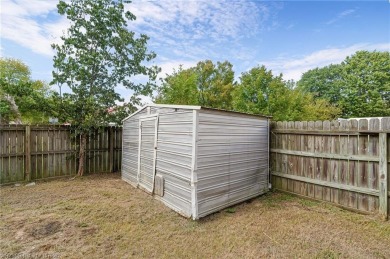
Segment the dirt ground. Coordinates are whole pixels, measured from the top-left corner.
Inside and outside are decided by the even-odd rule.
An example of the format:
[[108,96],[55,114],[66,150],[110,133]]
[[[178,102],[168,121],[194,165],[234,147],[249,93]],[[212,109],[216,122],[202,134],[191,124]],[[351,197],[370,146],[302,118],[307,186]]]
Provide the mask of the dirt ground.
[[265,195],[222,211],[197,221],[193,221],[182,217],[139,189],[135,189],[121,180],[119,174],[106,174],[89,176],[73,180],[65,179],[38,183],[34,186],[13,186],[1,187],[0,228],[0,258],[127,258],[131,257],[164,258],[390,258],[390,223],[381,221],[374,216],[356,214],[324,203],[315,202],[276,192]]

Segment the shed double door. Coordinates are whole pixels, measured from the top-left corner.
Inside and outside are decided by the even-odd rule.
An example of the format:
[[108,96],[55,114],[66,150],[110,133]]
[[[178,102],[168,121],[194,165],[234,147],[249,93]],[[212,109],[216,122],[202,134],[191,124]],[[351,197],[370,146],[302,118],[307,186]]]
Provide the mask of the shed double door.
[[150,115],[140,118],[139,138],[138,169],[138,183],[142,188],[151,193],[153,193],[154,187],[156,164],[157,141],[158,115]]

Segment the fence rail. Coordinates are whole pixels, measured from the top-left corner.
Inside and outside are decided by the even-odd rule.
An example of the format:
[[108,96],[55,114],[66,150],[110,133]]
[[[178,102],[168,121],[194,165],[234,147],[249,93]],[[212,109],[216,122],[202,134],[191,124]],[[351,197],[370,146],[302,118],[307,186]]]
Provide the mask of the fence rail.
[[[71,127],[61,126],[53,126],[5,125],[0,125],[0,184],[4,184],[18,182],[73,175],[77,174],[78,159],[75,152],[78,146],[78,142],[73,135]],[[119,171],[121,166],[122,134],[122,129],[118,127],[104,127],[96,130],[88,139],[87,143],[85,167],[84,166],[85,173],[100,172],[108,172]]]
[[370,120],[364,119],[356,119],[336,121],[300,122],[273,122],[271,126],[271,177],[274,188],[312,198],[331,202],[349,208],[366,212],[373,212],[378,211],[383,217],[387,218],[389,211],[389,164],[390,118],[375,118]]

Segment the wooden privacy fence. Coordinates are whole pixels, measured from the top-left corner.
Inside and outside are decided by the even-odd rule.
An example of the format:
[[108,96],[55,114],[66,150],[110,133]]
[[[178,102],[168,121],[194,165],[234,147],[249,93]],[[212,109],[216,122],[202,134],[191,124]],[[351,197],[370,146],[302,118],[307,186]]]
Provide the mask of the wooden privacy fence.
[[374,118],[370,119],[355,119],[335,121],[300,122],[274,122],[271,127],[271,175],[273,187],[280,190],[289,192],[320,200],[331,202],[349,208],[365,212],[373,212],[378,211],[385,219],[389,213],[389,158],[390,118]]
[[[73,136],[71,127],[65,126],[51,126],[7,125],[0,125],[0,184],[10,183],[73,175],[77,174],[78,158],[75,152],[77,150],[78,142]],[[119,171],[121,166],[122,134],[122,129],[119,127],[105,127],[96,130],[88,139],[87,144],[85,167],[84,166],[85,173],[100,172],[110,172]]]

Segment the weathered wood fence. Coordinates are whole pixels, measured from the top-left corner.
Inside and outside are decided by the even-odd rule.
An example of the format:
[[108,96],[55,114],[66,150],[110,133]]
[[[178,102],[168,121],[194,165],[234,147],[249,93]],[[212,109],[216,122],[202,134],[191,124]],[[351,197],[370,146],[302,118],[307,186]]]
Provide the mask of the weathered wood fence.
[[[76,153],[78,143],[73,135],[70,127],[64,126],[43,126],[15,125],[0,125],[0,184],[10,183],[73,175],[77,174],[78,159]],[[84,169],[85,173],[100,172],[108,172],[119,171],[121,166],[122,134],[122,129],[119,127],[104,127],[96,130],[87,141],[87,148],[85,165]]]
[[372,119],[356,119],[336,121],[296,122],[273,122],[271,132],[271,177],[274,188],[304,196],[334,203],[349,208],[366,212],[373,212],[378,211],[385,219],[389,213],[389,187],[390,183],[389,166],[390,118],[376,118]]

